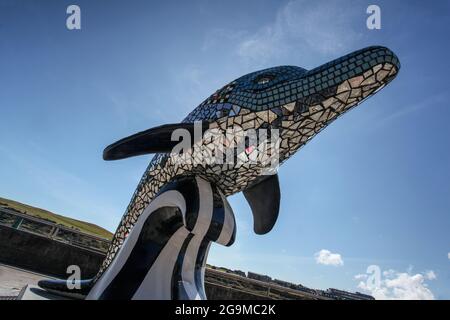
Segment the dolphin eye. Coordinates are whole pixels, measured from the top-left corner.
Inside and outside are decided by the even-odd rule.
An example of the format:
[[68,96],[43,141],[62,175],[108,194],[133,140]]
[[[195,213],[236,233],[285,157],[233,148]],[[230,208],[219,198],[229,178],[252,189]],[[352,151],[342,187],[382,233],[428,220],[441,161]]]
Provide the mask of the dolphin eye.
[[275,77],[272,75],[261,75],[255,79],[255,83],[259,85],[263,85],[268,83],[274,79]]
[[256,82],[259,84],[265,84],[269,82],[270,82],[271,78],[270,80],[268,77],[264,77],[260,79]]

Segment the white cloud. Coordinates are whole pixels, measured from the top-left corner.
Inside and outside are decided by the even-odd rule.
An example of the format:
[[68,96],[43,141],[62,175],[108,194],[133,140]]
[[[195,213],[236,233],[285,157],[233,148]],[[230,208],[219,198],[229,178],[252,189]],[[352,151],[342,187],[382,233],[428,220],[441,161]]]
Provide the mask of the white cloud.
[[448,254],[448,258],[450,261],[450,251]]
[[[428,287],[426,281],[436,279],[436,275],[433,270],[428,271],[423,274],[420,273],[414,274],[403,272],[398,272],[394,270],[390,270],[383,272],[384,279],[382,279],[377,287],[371,286],[368,281],[359,281],[358,288],[372,295],[378,300],[434,300],[434,295]],[[359,280],[367,279],[369,277],[361,277],[361,275],[357,275],[354,279]]]
[[354,5],[349,5],[344,8],[342,2],[314,1],[297,0],[289,2],[278,11],[273,22],[262,27],[252,34],[248,34],[242,38],[237,47],[237,52],[239,56],[261,62],[265,62],[269,59],[281,57],[294,52],[298,55],[305,53],[317,53],[327,55],[341,53],[349,48],[359,35],[351,25],[356,11]]
[[366,274],[358,274],[354,276],[354,279],[357,280],[363,280],[367,279],[368,275]]
[[425,275],[426,279],[430,280],[434,280],[438,277],[437,276],[434,271],[430,270],[426,272]]
[[327,265],[338,266],[342,266],[344,263],[342,258],[340,254],[336,253],[331,253],[329,250],[323,249],[314,254],[316,261],[317,264]]
[[[383,276],[386,277],[391,277],[395,276],[396,272],[395,270],[391,269],[383,271]],[[412,270],[410,265],[408,268],[409,271],[407,272],[411,272]]]

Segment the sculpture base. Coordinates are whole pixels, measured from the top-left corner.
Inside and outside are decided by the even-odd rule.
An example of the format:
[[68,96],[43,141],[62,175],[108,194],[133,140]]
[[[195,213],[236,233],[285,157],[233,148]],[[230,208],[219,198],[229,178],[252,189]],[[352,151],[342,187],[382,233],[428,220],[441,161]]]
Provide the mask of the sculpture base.
[[[167,183],[145,208],[128,232],[120,246],[113,243],[110,249],[114,253],[107,267],[97,279],[79,281],[77,288],[68,288],[66,280],[43,280],[38,283],[39,287],[59,296],[77,299],[100,300],[201,300],[207,299],[204,284],[204,277],[208,252],[212,242],[228,246],[234,242],[236,231],[234,215],[225,197],[216,187],[200,177],[183,177]],[[29,289],[36,295],[40,291]]]
[[[234,242],[236,229],[234,215],[225,197],[218,188],[200,177],[182,177],[167,183],[145,208],[139,216],[120,246],[116,247],[117,252],[109,265],[96,281],[85,298],[89,300],[205,300],[204,276],[208,252],[212,242],[228,246]],[[51,287],[52,283],[38,283],[47,290]],[[65,281],[57,285],[66,287]]]

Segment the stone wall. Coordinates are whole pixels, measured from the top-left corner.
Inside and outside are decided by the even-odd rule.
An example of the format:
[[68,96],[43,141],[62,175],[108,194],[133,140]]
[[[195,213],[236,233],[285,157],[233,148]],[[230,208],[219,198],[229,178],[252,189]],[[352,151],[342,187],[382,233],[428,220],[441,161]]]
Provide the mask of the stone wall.
[[[27,232],[22,231],[0,225],[0,262],[10,265],[61,278],[67,277],[66,270],[69,265],[76,265],[80,266],[83,278],[89,278],[95,275],[105,255],[103,254],[77,247],[53,240],[49,238]],[[261,299],[261,296],[256,295],[224,286],[206,282],[205,287],[209,299]]]
[[67,277],[66,270],[69,265],[76,265],[80,266],[83,278],[90,278],[96,274],[103,259],[104,255],[100,253],[59,242],[46,237],[0,225],[0,262],[10,265],[58,277]]
[[[104,258],[104,254],[64,243],[50,238],[0,225],[0,262],[13,266],[60,278],[67,278],[66,270],[69,265],[79,265],[82,278],[89,279],[96,274]],[[205,289],[209,300],[250,300],[273,299],[311,299],[309,295],[288,294],[289,289],[276,290],[267,284],[210,269],[207,269],[205,275]]]

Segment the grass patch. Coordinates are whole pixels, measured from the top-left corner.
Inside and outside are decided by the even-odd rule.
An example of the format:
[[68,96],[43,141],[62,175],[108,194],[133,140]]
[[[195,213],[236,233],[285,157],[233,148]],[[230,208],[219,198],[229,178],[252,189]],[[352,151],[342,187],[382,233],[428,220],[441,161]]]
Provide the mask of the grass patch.
[[110,240],[112,238],[113,234],[107,230],[98,226],[94,224],[78,220],[64,216],[42,209],[38,208],[18,202],[13,200],[5,199],[0,197],[0,205],[6,207],[16,210],[22,213],[38,218],[79,231],[85,233],[93,235]]

